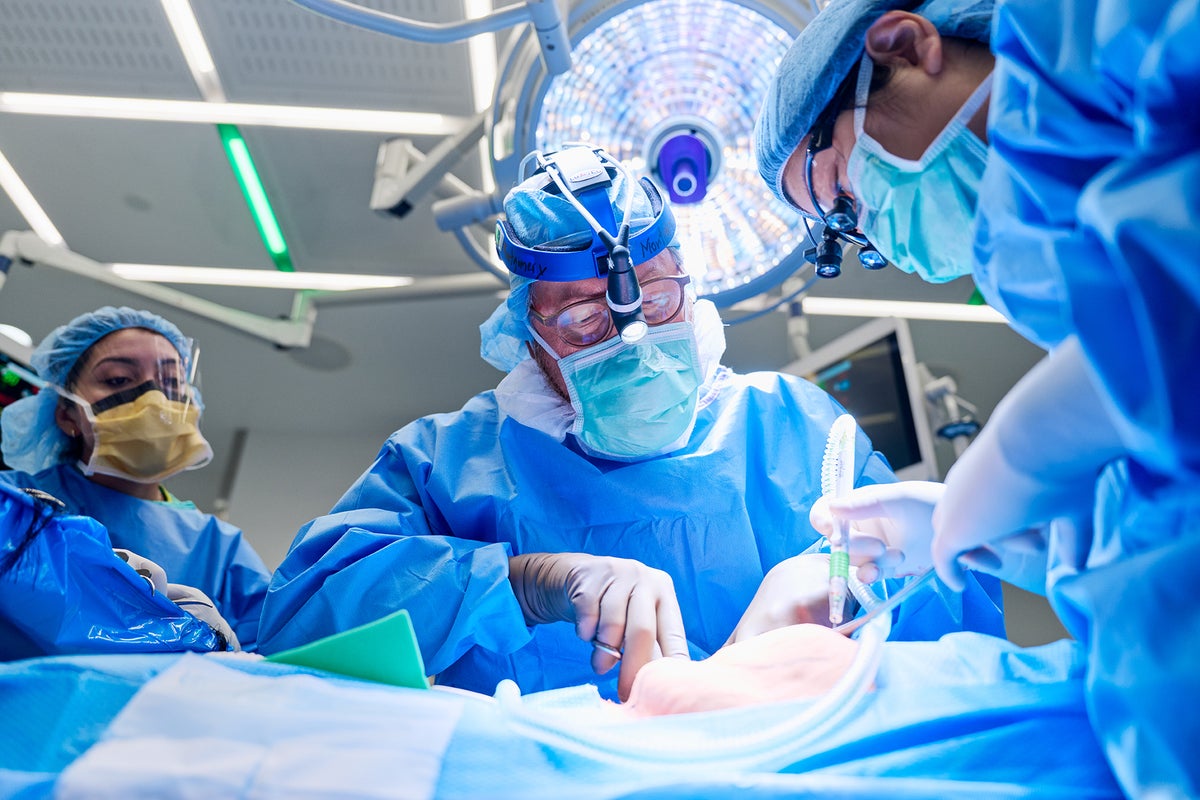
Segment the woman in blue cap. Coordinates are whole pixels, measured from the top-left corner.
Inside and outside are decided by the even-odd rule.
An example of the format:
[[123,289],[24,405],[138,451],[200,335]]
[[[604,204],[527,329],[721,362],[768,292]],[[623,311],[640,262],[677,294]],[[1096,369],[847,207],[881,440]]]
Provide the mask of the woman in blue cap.
[[225,623],[232,628],[231,644],[252,650],[257,638],[258,621],[269,578],[268,570],[238,529],[172,496],[160,482],[182,471],[200,467],[209,462],[213,452],[197,427],[203,404],[194,383],[195,357],[191,342],[174,324],[150,312],[126,308],[102,307],[53,330],[31,355],[32,366],[47,385],[38,393],[11,404],[0,415],[0,441],[5,463],[15,470],[0,472],[0,480],[15,487],[39,489],[63,502],[68,513],[90,516],[106,527],[114,547],[174,602],[218,628]]
[[782,62],[755,129],[761,174],[779,197],[835,228],[852,228],[853,215],[833,218],[829,211],[856,211],[858,241],[868,241],[896,266],[936,282],[971,274],[988,302],[1007,316],[1016,330],[1051,352],[998,406],[989,423],[940,486],[903,484],[859,491],[830,509],[875,535],[874,555],[865,536],[859,557],[898,575],[931,561],[951,586],[962,580],[961,558],[996,570],[1015,557],[1011,534],[1033,528],[1049,530],[1048,566],[1042,583],[1065,626],[1089,649],[1089,713],[1118,778],[1131,796],[1200,794],[1200,764],[1194,756],[1200,721],[1175,711],[1200,697],[1199,604],[1178,586],[1177,565],[1200,561],[1200,290],[1198,209],[1200,202],[1200,1],[1122,3],[1098,0],[940,0],[907,4],[893,0],[835,0],[804,30]]

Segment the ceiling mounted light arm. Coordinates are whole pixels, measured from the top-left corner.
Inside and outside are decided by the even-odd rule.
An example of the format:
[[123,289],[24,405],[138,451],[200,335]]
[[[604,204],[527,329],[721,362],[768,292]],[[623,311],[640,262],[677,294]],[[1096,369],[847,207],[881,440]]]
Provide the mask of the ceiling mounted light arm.
[[[408,301],[506,293],[508,289],[507,278],[502,283],[494,275],[483,272],[466,273],[416,278],[410,284],[386,288],[345,291],[305,291],[297,294],[297,303],[316,303],[322,306]],[[293,314],[302,309],[298,307]]]
[[316,311],[310,304],[297,303],[292,316],[287,319],[268,318],[232,308],[164,286],[125,278],[115,274],[109,266],[77,254],[62,246],[49,245],[32,231],[9,231],[0,238],[0,259],[51,267],[109,285],[202,317],[265,340],[281,347],[306,347],[310,344]]
[[[49,244],[32,231],[9,231],[0,238],[0,275],[14,262],[54,268],[96,281],[187,312],[266,341],[284,349],[309,347],[319,305],[341,305],[494,294],[508,290],[507,278],[491,271],[417,278],[393,277],[397,284],[375,288],[358,288],[342,290],[293,289],[293,306],[288,318],[266,317],[226,306],[150,281],[124,277],[110,264],[93,261],[62,246]],[[387,276],[364,276],[348,275],[349,279],[382,278]],[[302,283],[305,273],[287,273]],[[265,270],[275,278],[282,274],[272,270]],[[208,281],[205,285],[235,285]],[[245,273],[255,273],[261,270],[238,270]],[[222,274],[228,270],[208,270]]]
[[503,199],[500,194],[473,191],[435,202],[432,207],[435,222],[440,230],[453,234],[469,258],[481,268],[508,284],[509,273],[496,256],[494,248],[482,245],[469,229],[477,223],[493,220],[483,233],[488,243],[493,243],[494,218],[503,212]]
[[484,247],[472,236],[465,230],[460,228],[453,231],[455,237],[469,257],[481,268],[503,282],[507,287],[509,280],[509,274],[503,266],[495,261],[493,255],[495,250],[489,250]]
[[403,218],[430,191],[448,178],[451,185],[456,184],[450,170],[483,137],[487,115],[479,113],[467,120],[456,133],[447,137],[425,155],[406,139],[392,139],[382,143],[378,152],[373,186],[370,201],[370,209]]
[[538,39],[544,63],[551,74],[562,74],[571,70],[571,57],[565,22],[554,0],[531,0],[497,9],[485,16],[453,23],[431,23],[403,18],[366,8],[344,0],[292,0],[298,5],[337,21],[404,39],[428,43],[446,43],[465,40],[478,34],[494,32],[525,22],[531,22]]

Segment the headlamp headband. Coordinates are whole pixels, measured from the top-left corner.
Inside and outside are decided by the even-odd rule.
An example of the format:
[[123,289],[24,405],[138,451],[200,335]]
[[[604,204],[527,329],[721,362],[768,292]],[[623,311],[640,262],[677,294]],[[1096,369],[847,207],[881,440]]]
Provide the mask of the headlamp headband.
[[[620,227],[613,215],[607,191],[619,173],[625,174],[629,193],[636,190],[624,168],[601,148],[571,147],[549,154],[534,151],[522,164],[522,171],[533,160],[538,165],[532,175],[545,175],[544,191],[571,196],[593,229],[591,242],[585,245],[569,246],[544,245],[528,247],[521,243],[511,225],[505,220],[498,221],[495,234],[497,253],[509,271],[530,279],[559,282],[573,281],[606,276],[611,268],[610,249],[598,230],[603,229],[610,237],[617,236]],[[643,177],[638,184],[646,192],[655,216],[649,225],[629,236],[628,249],[634,263],[643,263],[664,250],[675,238],[676,224],[671,211],[652,182]],[[627,196],[625,224],[632,202],[632,194]]]

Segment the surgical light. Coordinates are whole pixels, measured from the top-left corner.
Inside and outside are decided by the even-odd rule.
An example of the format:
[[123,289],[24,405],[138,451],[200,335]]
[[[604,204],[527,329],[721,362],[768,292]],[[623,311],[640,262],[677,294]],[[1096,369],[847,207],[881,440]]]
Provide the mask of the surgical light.
[[857,216],[850,198],[844,195],[839,195],[835,200],[832,210],[825,217],[826,224],[836,232],[847,232],[855,230],[858,224]]
[[575,67],[568,74],[548,75],[538,61],[536,43],[526,34],[511,41],[493,107],[490,131],[497,186],[512,186],[520,156],[535,149],[552,149],[572,140],[603,147],[636,175],[653,177],[671,198],[678,225],[677,237],[689,255],[686,265],[699,295],[724,305],[767,291],[804,263],[798,249],[804,235],[793,210],[771,196],[758,173],[752,147],[753,126],[772,74],[799,29],[816,11],[803,3],[730,2],[719,0],[649,0],[645,2],[583,2],[574,4],[568,25]]
[[705,121],[699,119],[672,120],[651,135],[647,161],[654,176],[668,191],[672,203],[685,205],[702,202],[707,195],[708,182],[719,171],[721,147],[717,135]]

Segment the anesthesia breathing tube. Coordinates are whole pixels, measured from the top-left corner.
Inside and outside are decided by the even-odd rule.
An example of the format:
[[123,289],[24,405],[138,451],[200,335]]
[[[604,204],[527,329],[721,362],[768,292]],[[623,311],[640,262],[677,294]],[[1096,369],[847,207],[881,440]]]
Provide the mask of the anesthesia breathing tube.
[[[559,194],[579,213],[592,229],[591,241],[581,245],[546,244],[531,248],[521,243],[507,220],[498,221],[496,231],[497,254],[510,272],[536,280],[563,282],[599,277],[607,277],[606,301],[616,329],[624,342],[632,344],[642,339],[648,330],[642,310],[642,295],[633,264],[643,263],[664,250],[674,239],[676,225],[672,212],[653,183],[644,177],[635,185],[626,170],[603,149],[582,145],[569,145],[558,151],[547,154],[534,150],[521,164],[519,183],[540,174],[546,176],[543,191]],[[630,229],[633,193],[640,185],[650,201],[654,219],[632,235]],[[608,193],[618,174],[624,175],[627,188],[623,212],[619,225],[614,216]],[[536,166],[531,173],[525,174],[530,165]]]

